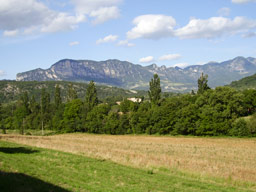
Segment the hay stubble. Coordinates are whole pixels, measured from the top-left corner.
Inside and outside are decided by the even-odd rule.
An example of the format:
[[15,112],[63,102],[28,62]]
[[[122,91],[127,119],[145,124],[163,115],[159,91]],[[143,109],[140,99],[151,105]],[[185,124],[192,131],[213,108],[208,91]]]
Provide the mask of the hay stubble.
[[143,136],[132,136],[128,135],[124,136],[99,135],[83,134],[64,134],[62,135],[47,136],[42,137],[38,136],[19,136],[1,135],[0,139],[33,146],[52,149],[79,154],[95,158],[110,160],[120,164],[143,168],[161,168],[176,169],[209,176],[231,178],[235,180],[256,182],[256,139],[222,138],[169,137]]

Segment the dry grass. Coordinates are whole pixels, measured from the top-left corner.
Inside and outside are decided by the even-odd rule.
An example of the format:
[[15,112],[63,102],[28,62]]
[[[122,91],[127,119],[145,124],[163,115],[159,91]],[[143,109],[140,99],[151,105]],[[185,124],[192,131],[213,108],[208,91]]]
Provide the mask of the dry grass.
[[178,137],[166,137],[144,136],[119,136],[101,135],[79,134],[63,134],[65,135],[46,136],[42,137],[38,136],[28,136],[0,135],[0,139],[28,145],[64,151],[83,155],[95,158],[107,159],[119,163],[126,165],[145,168],[150,167],[158,168],[162,167],[169,168],[176,168],[179,170],[199,173],[203,175],[229,178],[242,181],[256,182],[256,139],[222,138],[200,138]]

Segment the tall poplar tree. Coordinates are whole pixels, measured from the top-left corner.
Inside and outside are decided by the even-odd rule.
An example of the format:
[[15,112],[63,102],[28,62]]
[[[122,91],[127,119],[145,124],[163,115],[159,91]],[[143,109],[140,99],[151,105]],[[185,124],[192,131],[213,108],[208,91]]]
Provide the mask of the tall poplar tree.
[[148,93],[151,103],[155,105],[158,105],[160,101],[161,97],[161,92],[160,79],[157,74],[154,74],[154,75],[150,82],[149,83],[149,89]]
[[85,101],[85,105],[89,112],[90,111],[91,111],[95,105],[96,106],[98,103],[97,92],[94,81],[90,81],[89,85],[86,91]]
[[201,94],[205,91],[211,88],[208,86],[208,75],[204,75],[203,72],[198,80],[198,89],[197,93],[200,94]]
[[3,114],[2,105],[0,101],[0,130],[2,127],[3,131],[4,135],[5,133],[5,131],[3,121]]
[[55,110],[58,110],[60,106],[62,103],[61,95],[61,91],[59,86],[58,84],[55,88],[55,97],[54,95],[55,103]]
[[43,88],[41,94],[41,121],[42,135],[44,132],[44,128],[46,123],[48,119],[48,117],[50,110],[50,97],[49,93],[46,92],[45,88]]
[[68,100],[67,98],[68,102],[69,102],[73,100],[78,98],[77,93],[73,86],[73,84],[69,84],[68,87]]

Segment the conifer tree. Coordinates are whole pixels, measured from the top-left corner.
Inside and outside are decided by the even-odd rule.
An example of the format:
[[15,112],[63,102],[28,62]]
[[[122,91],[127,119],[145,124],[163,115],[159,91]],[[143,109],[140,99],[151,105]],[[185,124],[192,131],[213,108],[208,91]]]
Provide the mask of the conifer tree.
[[210,89],[210,88],[207,83],[208,83],[208,75],[204,75],[203,72],[198,80],[198,89],[197,93],[200,94],[201,94],[205,91],[209,89]]
[[4,135],[5,133],[5,131],[3,123],[3,114],[2,105],[0,101],[0,130],[2,127],[3,131]]
[[57,111],[62,103],[61,95],[61,91],[59,85],[57,85],[55,89],[55,99],[54,97],[55,101],[55,108]]
[[43,88],[41,94],[41,121],[42,135],[44,131],[44,127],[48,117],[48,113],[50,112],[50,97],[49,93],[46,92],[45,88]]
[[69,84],[68,87],[68,102],[72,101],[73,100],[78,98],[77,93],[73,86],[73,84]]
[[153,78],[149,83],[149,89],[148,93],[150,100],[152,104],[157,105],[159,104],[161,98],[161,94],[160,79],[157,74],[154,74]]
[[98,103],[97,92],[94,81],[90,81],[89,85],[86,91],[85,102],[85,106],[87,107],[88,111],[91,111],[95,105],[96,106]]

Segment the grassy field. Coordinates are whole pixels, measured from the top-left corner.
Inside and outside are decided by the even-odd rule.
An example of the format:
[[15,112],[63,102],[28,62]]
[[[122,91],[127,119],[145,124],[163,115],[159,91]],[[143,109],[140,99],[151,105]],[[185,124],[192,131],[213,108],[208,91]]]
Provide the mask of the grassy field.
[[133,168],[117,164],[110,161],[100,160],[90,158],[79,155],[52,150],[25,146],[23,145],[0,141],[0,187],[1,191],[88,191],[173,191],[250,191],[249,187],[245,188],[232,186],[221,182],[205,180],[199,177],[194,177],[191,175],[182,173],[178,171],[160,171],[156,172],[144,169]]
[[[31,166],[33,161],[40,163],[39,170],[53,170],[53,176],[48,176],[43,172],[37,174],[36,178],[46,182],[51,183],[66,189],[78,191],[85,188],[89,191],[105,191],[123,191],[213,191],[241,191],[246,190],[256,191],[256,139],[222,138],[169,137],[141,136],[121,136],[78,134],[66,134],[43,137],[35,136],[0,135],[0,140],[9,141],[27,145],[63,151],[68,153],[57,152],[44,149],[33,149],[41,152],[23,155],[19,154],[11,154],[5,157],[6,162],[0,158],[0,171],[15,172],[27,174],[33,177],[35,173],[30,170],[39,171],[29,168],[24,169],[21,167]],[[93,188],[85,181],[80,181],[83,175],[92,176],[94,174],[82,171],[85,165],[79,162],[88,161],[88,157],[95,158],[90,160],[90,164],[95,165],[93,169],[96,173],[102,171],[103,166],[106,172],[106,175],[99,174],[94,180],[99,182],[100,189]],[[70,184],[69,180],[73,181],[76,177],[71,172],[65,176],[57,172],[65,168],[73,170],[78,176],[75,182],[75,187]],[[17,162],[18,156],[23,163],[29,161],[28,165],[22,165],[18,168]],[[57,173],[66,178],[64,183],[57,179]],[[8,162],[10,158],[14,158],[14,163]],[[125,180],[129,177],[131,178],[131,183]],[[10,144],[1,142],[0,146],[5,145]],[[107,181],[113,177],[113,183]],[[63,164],[54,163],[55,161],[62,162]],[[39,162],[32,158],[38,158]],[[4,154],[0,152],[0,157]],[[23,157],[28,159],[23,161]],[[53,164],[47,163],[49,160]],[[45,164],[46,168],[41,168]],[[36,169],[38,165],[33,165]],[[83,188],[77,188],[81,185]],[[76,162],[75,165],[71,162]],[[116,184],[114,180],[118,181]]]

